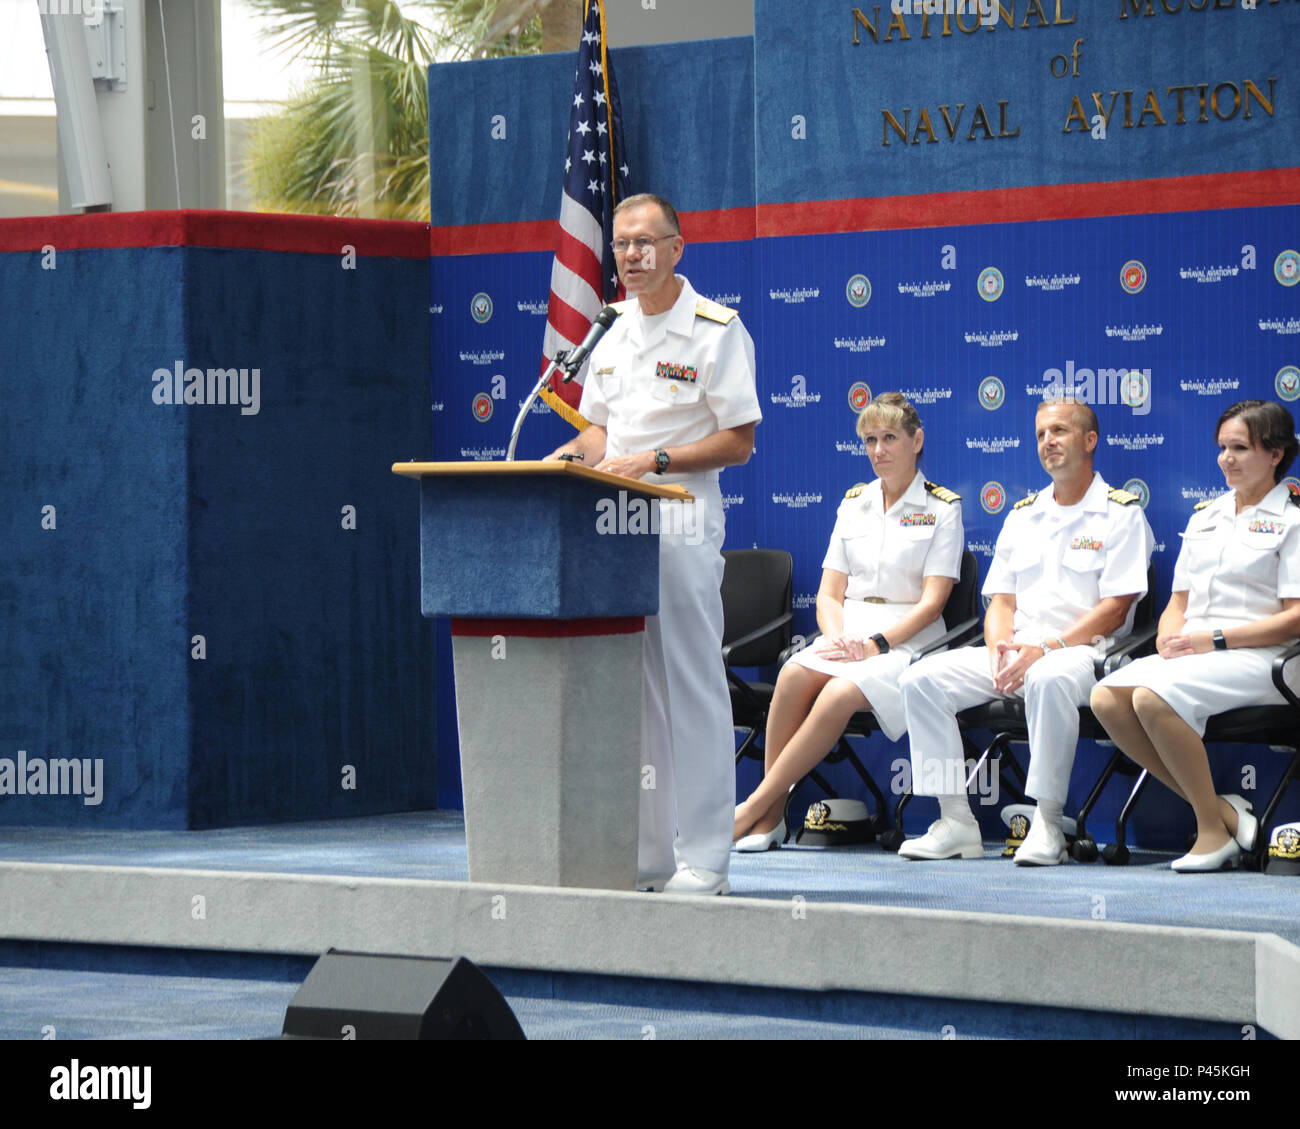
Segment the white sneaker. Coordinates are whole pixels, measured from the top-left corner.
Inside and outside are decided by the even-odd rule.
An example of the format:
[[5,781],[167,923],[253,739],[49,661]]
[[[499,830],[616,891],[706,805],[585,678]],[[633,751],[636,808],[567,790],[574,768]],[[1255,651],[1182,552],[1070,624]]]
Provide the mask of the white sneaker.
[[726,875],[702,869],[690,867],[683,867],[676,872],[663,888],[663,892],[670,894],[715,895],[730,894],[730,889]]
[[1064,831],[1046,820],[1035,816],[1028,833],[1013,857],[1015,864],[1025,866],[1052,866],[1064,862],[1068,856]]
[[900,846],[898,854],[902,857],[914,860],[940,860],[956,857],[971,859],[983,857],[983,844],[978,824],[945,818],[941,818],[931,824],[925,835],[918,838],[907,840]]

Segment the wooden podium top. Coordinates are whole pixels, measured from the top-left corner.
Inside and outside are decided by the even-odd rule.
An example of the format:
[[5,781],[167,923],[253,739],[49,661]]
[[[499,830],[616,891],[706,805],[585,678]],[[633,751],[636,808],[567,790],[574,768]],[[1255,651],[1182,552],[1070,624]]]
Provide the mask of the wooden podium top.
[[445,476],[480,476],[512,474],[530,476],[569,475],[663,499],[678,501],[692,501],[695,497],[679,485],[661,485],[611,474],[570,461],[521,460],[517,461],[404,462],[394,463],[391,470],[396,474],[417,479]]

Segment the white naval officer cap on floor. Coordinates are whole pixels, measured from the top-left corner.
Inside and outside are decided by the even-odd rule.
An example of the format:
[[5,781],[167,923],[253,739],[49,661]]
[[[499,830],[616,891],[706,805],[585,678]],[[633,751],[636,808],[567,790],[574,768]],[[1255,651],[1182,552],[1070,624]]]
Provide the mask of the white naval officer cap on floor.
[[1264,863],[1265,872],[1272,875],[1291,875],[1300,874],[1300,821],[1277,825],[1272,831],[1268,851]]
[[803,827],[796,833],[796,843],[801,846],[816,847],[845,846],[875,841],[875,832],[870,811],[862,801],[838,798],[816,801],[808,809]]
[[[1023,842],[1030,828],[1036,808],[1034,804],[1013,804],[1003,808],[1000,814],[1004,823],[1008,828],[1008,834],[1001,858],[1011,858]],[[1071,817],[1062,817],[1062,828],[1068,843],[1076,838],[1076,821]]]

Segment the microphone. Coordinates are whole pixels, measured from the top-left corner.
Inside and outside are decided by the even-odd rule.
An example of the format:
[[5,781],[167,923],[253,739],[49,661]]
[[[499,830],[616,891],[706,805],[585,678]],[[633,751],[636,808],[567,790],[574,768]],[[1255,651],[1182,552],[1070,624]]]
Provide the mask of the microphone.
[[621,312],[608,304],[600,310],[580,345],[558,363],[566,372],[563,383],[571,382],[591,351],[604,335]]

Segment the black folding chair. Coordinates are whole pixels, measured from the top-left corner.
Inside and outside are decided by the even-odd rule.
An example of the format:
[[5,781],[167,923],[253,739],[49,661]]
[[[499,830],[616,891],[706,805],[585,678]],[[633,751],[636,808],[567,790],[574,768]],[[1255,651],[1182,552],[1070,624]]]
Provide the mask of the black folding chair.
[[[968,789],[990,756],[998,762],[1001,783],[1018,802],[1025,803],[1026,772],[1011,750],[1011,745],[1029,743],[1024,699],[1020,698],[998,698],[981,705],[959,712],[957,718],[964,744],[974,752],[967,735],[975,731],[990,731],[993,739],[978,757],[967,777]],[[1129,658],[1152,648],[1156,632],[1153,566],[1149,566],[1146,592],[1135,607],[1133,631],[1095,659],[1095,671],[1098,680]],[[1086,817],[1122,757],[1117,751],[1077,817],[1075,839],[1070,848],[1072,856],[1079,861],[1094,861],[1098,850],[1086,831]],[[1079,707],[1080,738],[1101,741],[1110,741],[1104,729],[1088,707]],[[888,849],[896,849],[902,842],[901,813],[910,799],[910,792],[900,799],[888,841],[881,840]]]
[[[961,560],[960,576],[954,584],[942,612],[945,628],[945,633],[914,654],[912,661],[940,650],[962,645],[978,633],[980,621],[976,558],[972,552],[964,551]],[[827,764],[850,763],[875,800],[876,810],[873,820],[873,830],[878,833],[888,828],[888,804],[881,790],[849,742],[848,737],[868,738],[881,730],[872,710],[861,710],[852,715],[836,745],[820,763]],[[815,766],[791,789],[786,801],[784,815],[788,840],[791,826],[789,817],[791,804],[798,789],[810,778],[828,797],[836,797],[837,793]]]
[[762,760],[764,753],[757,740],[764,732],[773,692],[773,684],[746,681],[732,667],[759,667],[776,665],[792,641],[792,555],[779,549],[724,550],[724,575],[721,589],[724,612],[722,657],[729,684],[734,728],[746,731],[736,755],[736,763],[747,756]]
[[[1300,656],[1300,642],[1296,642],[1274,660],[1270,677],[1288,704],[1237,708],[1209,718],[1203,740],[1205,744],[1265,744],[1275,751],[1291,753],[1291,757],[1263,812],[1257,814],[1260,830],[1255,849],[1245,856],[1246,869],[1259,870],[1267,850],[1268,827],[1290,784],[1300,778],[1300,700],[1285,681],[1285,671],[1288,663]],[[1115,840],[1101,851],[1105,863],[1124,866],[1131,856],[1126,841],[1128,820],[1149,779],[1149,773],[1126,760],[1129,771],[1137,773],[1137,778],[1117,820]],[[1124,755],[1118,749],[1089,800],[1093,801],[1114,771],[1124,771],[1117,763]]]

